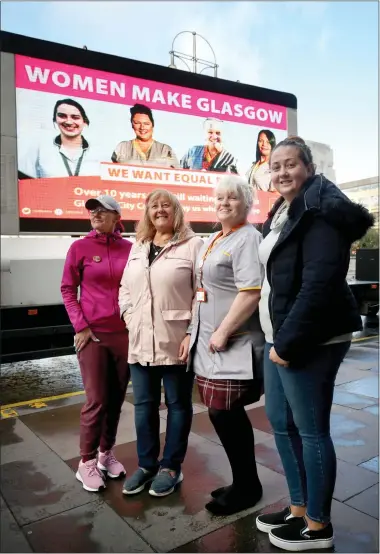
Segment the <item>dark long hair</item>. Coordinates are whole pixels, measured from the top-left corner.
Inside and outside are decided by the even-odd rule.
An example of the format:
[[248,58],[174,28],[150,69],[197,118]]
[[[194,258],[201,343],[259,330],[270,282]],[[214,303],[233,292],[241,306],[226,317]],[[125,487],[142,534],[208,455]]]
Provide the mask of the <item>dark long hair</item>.
[[260,130],[257,137],[256,148],[256,159],[255,164],[260,162],[261,158],[261,155],[258,143],[259,143],[259,139],[261,134],[265,134],[271,146],[271,151],[274,151],[273,150],[276,145],[276,141],[275,136],[272,131],[265,129],[261,129],[263,130]]
[[54,107],[53,114],[53,122],[56,123],[57,114],[59,106],[63,104],[66,104],[75,107],[80,113],[82,117],[85,124],[89,125],[90,123],[89,119],[84,109],[81,104],[74,100],[69,98],[65,98],[57,101]]

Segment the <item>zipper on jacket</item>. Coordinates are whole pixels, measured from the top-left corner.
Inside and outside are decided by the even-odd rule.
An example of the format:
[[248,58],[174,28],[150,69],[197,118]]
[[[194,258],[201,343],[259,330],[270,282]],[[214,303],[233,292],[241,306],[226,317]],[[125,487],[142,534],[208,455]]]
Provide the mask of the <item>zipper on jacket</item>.
[[[154,335],[153,312],[153,297],[151,283],[151,268],[153,264],[157,261],[168,248],[170,246],[174,246],[169,243],[164,246],[164,247],[157,256],[153,259],[151,264],[149,266],[149,251],[147,258],[148,264],[147,271],[148,269],[147,276],[148,284],[150,296],[151,306],[151,311],[152,331],[152,338],[153,342],[152,346],[153,360],[155,359],[155,350]],[[149,366],[149,362],[147,362],[148,364]]]
[[[272,330],[273,340],[274,338],[274,334],[275,332],[273,319],[274,307],[274,302],[273,297],[274,299],[273,286],[273,275],[271,271],[270,276],[270,292],[268,302],[268,310],[272,326]],[[267,263],[267,279],[268,277],[268,261]]]
[[[151,363],[154,363],[155,355],[154,331],[153,318],[153,297],[151,285],[151,267],[156,260],[162,253],[162,250],[155,259],[153,259],[151,264],[149,264],[149,251],[146,260],[148,264],[146,268],[147,270],[147,276],[146,276],[148,284],[148,288],[150,297],[151,308],[150,312],[152,327],[152,348],[153,362],[146,362],[148,367]],[[144,325],[142,325],[142,332],[143,334]]]
[[[107,244],[108,256],[109,268],[111,280],[113,283],[113,274],[111,261],[110,252],[110,237],[107,237]],[[114,311],[115,315],[118,315],[118,308],[116,305],[114,297],[113,299],[114,307]]]
[[271,285],[270,298],[270,302],[268,307],[269,309],[269,313],[272,325],[273,333],[274,336],[274,325],[273,320],[274,306],[274,302],[273,297],[274,299],[273,288],[273,282],[272,273],[271,275],[271,280],[270,287]]

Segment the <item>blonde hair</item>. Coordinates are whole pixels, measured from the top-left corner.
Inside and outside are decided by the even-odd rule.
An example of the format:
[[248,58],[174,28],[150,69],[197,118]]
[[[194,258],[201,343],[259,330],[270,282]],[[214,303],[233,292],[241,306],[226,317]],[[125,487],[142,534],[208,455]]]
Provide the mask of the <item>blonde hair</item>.
[[174,235],[177,239],[181,239],[186,236],[190,229],[189,225],[185,221],[184,211],[176,195],[164,189],[158,189],[151,192],[146,198],[145,203],[144,213],[136,228],[136,241],[144,242],[153,240],[156,230],[149,216],[149,209],[152,203],[160,198],[168,199],[174,210],[174,218],[173,225]]

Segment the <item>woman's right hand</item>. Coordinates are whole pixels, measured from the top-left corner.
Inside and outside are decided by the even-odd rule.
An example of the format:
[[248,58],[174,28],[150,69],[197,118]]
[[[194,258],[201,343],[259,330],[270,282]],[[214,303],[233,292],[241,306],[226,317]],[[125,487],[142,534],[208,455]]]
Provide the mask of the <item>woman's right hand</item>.
[[189,353],[190,340],[191,336],[190,334],[187,334],[181,343],[179,351],[179,360],[182,362],[187,362]]
[[92,340],[95,342],[100,342],[98,338],[94,335],[90,328],[89,327],[84,329],[75,335],[74,340],[74,344],[76,352],[78,353],[87,345],[90,340]]

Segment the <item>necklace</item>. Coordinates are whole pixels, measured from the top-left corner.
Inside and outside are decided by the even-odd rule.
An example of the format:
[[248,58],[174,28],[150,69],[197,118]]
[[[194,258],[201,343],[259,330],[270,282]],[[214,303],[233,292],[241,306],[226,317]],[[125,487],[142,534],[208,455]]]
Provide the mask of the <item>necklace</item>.
[[152,245],[154,256],[156,257],[161,251],[164,247],[165,246],[159,246],[155,245],[152,241]]

